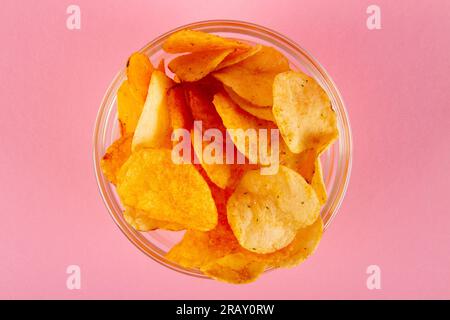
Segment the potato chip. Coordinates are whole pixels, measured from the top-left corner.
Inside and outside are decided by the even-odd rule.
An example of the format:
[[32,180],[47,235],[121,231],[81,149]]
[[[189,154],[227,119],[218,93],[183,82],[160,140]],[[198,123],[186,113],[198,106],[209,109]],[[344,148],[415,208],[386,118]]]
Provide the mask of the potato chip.
[[315,168],[311,183],[312,188],[313,188],[317,195],[321,205],[325,204],[327,200],[327,194],[326,187],[324,182],[322,168],[321,163],[319,158],[316,158],[315,163]]
[[[259,119],[239,108],[226,93],[220,92],[214,96],[213,103],[225,126],[228,130],[228,132],[237,149],[249,159],[254,158],[251,153],[251,150],[260,150],[257,148],[260,148],[258,139],[250,139],[248,129],[258,130],[261,129],[276,129],[275,124],[269,121]],[[270,149],[271,142],[269,137],[267,144],[267,148]],[[255,164],[255,159],[251,162]]]
[[323,231],[323,224],[322,219],[320,215],[314,223],[298,231],[293,241],[289,245],[282,249],[272,253],[266,254],[258,254],[254,255],[255,258],[264,262],[272,267],[284,267],[288,268],[296,266],[305,260],[311,255],[313,254],[321,239]]
[[168,66],[170,70],[178,76],[181,81],[193,82],[202,79],[215,69],[234,49],[227,49],[221,50],[202,51],[180,56],[177,57],[170,62]]
[[249,45],[243,43],[232,39],[223,38],[215,35],[193,30],[185,29],[170,35],[163,45],[164,50],[169,53],[173,53],[196,52],[212,50],[237,49],[245,49],[249,47]]
[[117,190],[123,205],[147,213],[149,218],[178,224],[190,229],[205,231],[213,229],[217,223],[217,210],[208,185],[192,164],[186,164],[180,165],[173,162],[171,156],[171,151],[166,149],[142,149],[133,153],[120,170],[118,177]]
[[298,173],[284,166],[280,166],[277,175],[262,175],[258,169],[246,172],[227,203],[227,213],[228,221],[241,246],[250,251],[258,253],[269,253],[286,247],[294,238],[298,230],[312,224],[320,214],[320,205],[317,196],[312,188]]
[[239,66],[252,71],[256,73],[263,73],[267,72],[272,73],[278,73],[287,71],[290,69],[289,62],[285,56],[274,48],[266,46],[262,46],[260,50],[255,54],[239,63]]
[[171,146],[171,132],[169,111],[167,105],[167,92],[175,83],[163,73],[157,70],[155,70],[152,75],[149,87],[149,92],[136,128],[132,143],[132,150],[134,151],[140,148],[152,148],[167,147]]
[[298,154],[295,154],[291,152],[285,143],[280,143],[280,163],[301,174],[312,187],[315,191],[321,204],[322,205],[326,203],[327,197],[327,193],[323,178],[321,163],[319,156],[314,149],[308,149]]
[[117,94],[118,112],[118,116],[121,128],[122,135],[132,134],[135,130],[144,105],[145,101],[142,97],[130,84],[126,79],[120,87]]
[[273,112],[280,131],[286,143],[291,151],[295,153],[299,153],[307,149],[312,148],[316,150],[320,153],[338,137],[338,133],[336,115],[331,106],[330,100],[325,92],[314,79],[300,72],[289,71],[280,74],[276,76],[273,86],[274,99]]
[[231,88],[241,97],[255,105],[267,107],[273,105],[273,82],[276,75],[281,72],[289,70],[289,61],[279,52],[271,47],[263,46],[256,54],[232,66],[230,66],[212,74],[225,85]]
[[249,283],[256,280],[263,272],[266,266],[264,262],[256,260],[249,259],[248,255],[240,253],[227,255],[219,259],[213,261],[201,267],[200,270],[205,274],[216,280],[234,284],[242,284]]
[[254,105],[242,98],[238,95],[230,88],[226,86],[224,86],[224,88],[228,95],[240,108],[254,116],[260,119],[275,122],[275,120],[272,111],[272,107],[262,107]]
[[[211,180],[218,186],[223,189],[236,183],[236,176],[235,171],[237,170],[235,166],[226,164],[225,141],[223,140],[207,142],[202,140],[197,142],[195,135],[201,138],[207,129],[214,129],[219,131],[224,138],[225,134],[225,128],[220,117],[214,107],[212,103],[205,87],[200,85],[196,86],[186,86],[186,93],[189,104],[194,120],[201,121],[201,127],[194,127],[192,131],[191,138],[193,149],[200,163]],[[214,158],[215,154],[210,157],[212,159],[204,159],[203,152],[207,146],[212,143],[218,144],[217,149],[222,148],[222,154],[217,156],[222,163],[214,163]]]
[[143,100],[147,99],[146,98],[151,76],[154,69],[148,57],[141,53],[134,53],[129,59],[127,65],[127,77],[129,82],[131,86],[135,88]]
[[218,223],[214,229],[206,232],[191,230],[187,230],[183,237],[183,239],[166,254],[166,258],[187,268],[200,268],[206,264],[223,257],[233,252],[237,252],[241,248],[234,235],[227,221],[226,204],[228,197],[228,192],[218,187],[209,181],[211,192],[215,202],[218,213]]
[[185,229],[182,225],[165,221],[151,219],[146,212],[133,209],[135,208],[126,208],[123,213],[124,217],[128,224],[130,224],[136,231],[146,232],[158,229],[161,229],[173,231],[179,231]]
[[101,168],[103,173],[106,177],[111,183],[116,184],[117,182],[117,176],[120,169],[129,157],[131,153],[131,147],[132,135],[125,135],[127,136],[122,136],[111,145],[109,146],[100,163]]
[[229,55],[217,66],[216,70],[219,70],[224,68],[238,63],[254,55],[259,52],[262,48],[262,46],[258,44],[248,49],[238,49]]
[[273,105],[273,97],[272,88],[274,79],[277,73],[272,72],[260,73],[249,70],[237,64],[226,68],[212,74],[225,85],[232,88],[238,95],[255,105],[267,107]]
[[167,94],[167,105],[169,113],[170,123],[172,130],[181,129],[191,130],[193,122],[191,112],[187,103],[185,93],[184,87],[181,85],[175,85],[174,87],[170,88]]

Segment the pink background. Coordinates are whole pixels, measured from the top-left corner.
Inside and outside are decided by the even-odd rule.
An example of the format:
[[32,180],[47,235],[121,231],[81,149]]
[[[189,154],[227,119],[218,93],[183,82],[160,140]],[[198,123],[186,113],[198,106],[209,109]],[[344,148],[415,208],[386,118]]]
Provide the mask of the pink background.
[[[450,126],[450,58],[450,1],[377,0],[317,1],[235,1],[116,1],[31,1],[3,0],[0,12],[0,95],[1,99],[0,170],[1,229],[0,234],[0,298],[194,298],[370,298],[450,298],[450,150],[449,146]],[[108,215],[97,190],[91,159],[93,125],[99,104],[110,81],[130,53],[162,33],[183,24],[205,19],[237,19],[257,23],[278,31],[293,39],[313,54],[334,78],[346,102],[352,126],[354,142],[353,175],[342,208],[315,255],[298,269],[273,271],[252,285],[236,286],[191,278],[161,267],[137,250],[124,237]],[[382,30],[371,31],[366,28],[366,7],[374,2],[382,9]],[[82,25],[78,32],[66,29],[66,7],[73,2],[81,7]],[[82,273],[82,289],[70,291],[66,287],[66,267],[72,264],[80,265]],[[381,267],[381,290],[368,290],[366,286],[366,268],[373,263]]]

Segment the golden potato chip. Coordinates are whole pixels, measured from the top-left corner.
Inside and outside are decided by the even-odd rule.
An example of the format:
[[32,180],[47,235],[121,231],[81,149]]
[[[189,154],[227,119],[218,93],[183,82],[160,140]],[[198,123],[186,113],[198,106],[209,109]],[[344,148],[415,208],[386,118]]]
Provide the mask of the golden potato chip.
[[127,136],[122,136],[117,140],[110,146],[109,146],[100,163],[101,168],[103,173],[106,177],[111,183],[116,184],[117,182],[117,176],[120,169],[129,157],[131,153],[131,147],[132,135],[125,135]]
[[[201,130],[195,126],[192,130],[191,136],[192,146],[196,156],[200,163],[203,168],[212,182],[218,186],[223,189],[232,184],[233,174],[233,169],[231,165],[227,165],[224,160],[225,154],[220,155],[224,162],[222,163],[215,163],[209,162],[203,158],[203,148],[209,144],[205,142],[196,143],[195,139],[195,135],[201,136],[202,134]],[[218,143],[223,145],[223,141],[215,141],[212,143]]]
[[[225,126],[228,130],[230,137],[238,150],[254,163],[261,159],[255,159],[254,154],[250,150],[257,150],[260,148],[259,144],[258,137],[250,139],[249,137],[250,133],[249,129],[257,130],[262,129],[276,129],[275,124],[269,121],[259,119],[252,115],[244,111],[237,106],[226,93],[220,92],[214,96],[213,103]],[[270,134],[267,143],[267,149],[271,148]]]
[[170,116],[167,104],[167,92],[175,83],[163,73],[158,70],[155,70],[152,75],[149,87],[149,92],[133,137],[132,146],[132,150],[134,151],[140,148],[152,148],[169,147],[172,145],[171,140]]
[[192,115],[186,100],[185,91],[182,85],[175,85],[174,87],[170,88],[167,94],[167,105],[169,113],[170,122],[172,130],[181,129],[191,130],[193,122]]
[[227,221],[226,204],[228,197],[228,192],[218,187],[209,180],[210,189],[216,205],[218,213],[218,223],[214,229],[206,232],[191,230],[187,230],[183,237],[183,239],[166,254],[166,258],[187,268],[199,268],[208,263],[223,257],[226,255],[239,250],[240,246],[232,232]]
[[225,68],[212,74],[225,85],[231,88],[240,96],[255,105],[267,107],[268,106],[272,106],[273,102],[273,97],[272,88],[274,79],[277,73],[271,72],[260,73],[249,70],[237,64],[230,67]]
[[179,224],[169,222],[165,221],[157,220],[150,218],[146,212],[133,209],[135,208],[126,208],[123,213],[124,217],[128,224],[130,224],[135,230],[143,232],[152,231],[152,230],[161,229],[173,231],[179,231],[185,229],[185,227]]
[[213,229],[217,223],[217,210],[208,185],[192,164],[177,165],[172,161],[170,149],[142,149],[133,153],[120,170],[118,177],[117,190],[123,205],[147,213],[149,218],[178,224],[190,229],[205,231]]
[[312,148],[316,150],[319,154],[338,137],[338,133],[336,115],[331,106],[330,100],[325,92],[314,79],[300,72],[289,71],[277,75],[274,81],[273,88],[274,98],[273,113],[281,133],[290,150],[295,153],[299,153],[307,149]]
[[242,61],[254,55],[259,52],[262,48],[262,46],[258,44],[248,49],[238,49],[229,55],[217,66],[216,70],[219,70],[229,66],[233,65]]
[[[236,183],[236,165],[226,165],[225,141],[223,140],[209,142],[201,140],[197,140],[195,136],[202,138],[206,130],[210,129],[214,129],[219,131],[222,137],[225,137],[225,128],[222,123],[222,121],[210,99],[211,99],[205,87],[201,85],[186,86],[186,93],[188,101],[194,120],[201,121],[201,127],[194,127],[191,136],[191,140],[193,148],[198,160],[204,169],[209,178],[218,186],[223,189]],[[217,149],[222,149],[222,154],[208,154],[210,159],[204,159],[203,152],[211,144],[217,144]],[[218,161],[214,161],[216,156]]]
[[279,52],[271,47],[263,46],[257,53],[246,59],[236,64],[213,73],[214,77],[218,79],[225,85],[233,89],[233,91],[246,100],[255,105],[267,107],[273,105],[273,82],[276,75],[281,72],[289,70],[289,61]]
[[129,59],[127,65],[127,77],[129,82],[131,86],[135,88],[140,95],[143,100],[147,99],[146,98],[151,76],[154,69],[148,57],[141,53],[134,53]]
[[266,46],[262,46],[260,50],[255,54],[239,63],[239,66],[247,69],[257,73],[263,73],[267,72],[272,73],[278,73],[287,71],[290,69],[289,62],[285,56],[274,48]]
[[314,223],[298,231],[293,241],[289,245],[282,249],[268,254],[255,254],[254,257],[258,260],[264,261],[268,265],[272,267],[293,267],[299,264],[308,258],[312,254],[313,254],[321,239],[323,231],[323,223],[320,215]]
[[323,179],[323,175],[321,163],[319,158],[316,158],[315,163],[315,168],[313,176],[311,181],[311,185],[314,190],[316,193],[321,204],[322,205],[326,204],[327,198],[327,193],[325,184]]
[[205,274],[216,280],[234,284],[240,284],[249,283],[256,280],[264,271],[266,266],[263,261],[249,259],[249,256],[241,253],[237,253],[228,255],[213,261],[201,267],[200,270]]
[[280,143],[280,164],[285,166],[293,170],[302,175],[305,180],[311,185],[312,180],[315,170],[315,161],[317,157],[317,152],[313,149],[307,149],[302,152],[297,154],[290,151],[287,145],[283,142]]
[[179,77],[182,81],[193,82],[202,79],[215,69],[234,49],[227,49],[221,50],[202,51],[176,57],[169,63],[168,68]]
[[145,101],[142,97],[130,84],[126,79],[120,87],[117,94],[118,113],[119,123],[120,121],[122,135],[132,134],[135,130],[144,105]]
[[242,98],[238,95],[230,88],[226,86],[224,86],[224,88],[228,95],[240,108],[254,116],[260,119],[275,122],[275,120],[272,111],[272,107],[262,107],[254,105]]
[[245,49],[249,47],[249,45],[243,43],[232,39],[223,38],[215,35],[193,30],[185,29],[170,35],[163,45],[164,50],[169,53],[173,53],[196,52],[212,50],[237,49]]
[[312,188],[301,175],[286,167],[280,166],[277,175],[262,175],[259,170],[247,171],[242,178],[227,204],[227,213],[228,221],[241,246],[250,251],[258,253],[269,253],[284,248],[293,240],[299,229],[303,228],[313,223],[319,215],[321,207],[317,196]]

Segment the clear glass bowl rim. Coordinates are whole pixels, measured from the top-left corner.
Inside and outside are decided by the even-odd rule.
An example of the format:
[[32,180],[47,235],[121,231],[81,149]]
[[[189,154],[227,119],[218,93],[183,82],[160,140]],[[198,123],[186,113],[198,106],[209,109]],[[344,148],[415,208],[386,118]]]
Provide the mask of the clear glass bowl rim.
[[[324,222],[324,230],[328,228],[337,214],[345,195],[351,174],[352,162],[352,137],[349,119],[342,96],[331,78],[322,66],[305,50],[293,41],[277,32],[262,26],[252,23],[234,20],[209,20],[196,22],[181,26],[162,35],[145,45],[139,52],[146,52],[161,45],[169,35],[182,29],[205,30],[220,32],[228,28],[235,28],[241,31],[257,32],[271,42],[276,42],[277,47],[281,44],[285,46],[308,61],[316,72],[320,74],[323,80],[330,98],[333,102],[333,106],[338,115],[340,121],[339,154],[337,173],[337,188],[334,197],[329,196],[328,201],[323,210],[328,213],[327,218]],[[126,237],[140,250],[155,261],[177,272],[200,278],[208,278],[196,270],[185,268],[165,259],[161,259],[161,255],[148,248],[143,237],[136,232],[119,217],[117,212],[114,208],[114,203],[107,191],[108,182],[103,175],[100,166],[100,161],[103,155],[100,151],[102,146],[100,137],[105,134],[105,130],[108,120],[110,110],[106,110],[110,101],[124,74],[126,68],[122,68],[116,75],[106,91],[97,114],[93,136],[93,165],[98,187],[104,203],[115,223]]]

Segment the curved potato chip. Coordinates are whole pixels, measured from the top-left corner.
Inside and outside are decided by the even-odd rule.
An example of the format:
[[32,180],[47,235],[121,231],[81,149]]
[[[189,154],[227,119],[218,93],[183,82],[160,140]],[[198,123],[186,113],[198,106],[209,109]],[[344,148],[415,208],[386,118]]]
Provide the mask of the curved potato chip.
[[152,75],[150,83],[148,96],[146,100],[133,137],[132,146],[133,152],[139,148],[150,148],[169,147],[171,144],[171,138],[170,117],[167,105],[167,92],[175,83],[163,73],[158,70],[155,70]]
[[223,38],[216,35],[194,30],[185,29],[170,35],[163,45],[163,49],[167,52],[172,53],[197,52],[211,50],[236,49],[245,49],[249,47],[247,44],[231,39]]
[[151,76],[154,68],[147,56],[141,53],[133,53],[130,57],[127,63],[127,77],[129,82],[137,91],[140,95],[143,100],[147,99],[146,98]]
[[254,55],[259,52],[262,48],[262,47],[263,46],[258,44],[248,49],[238,49],[229,55],[217,66],[216,70],[219,70],[226,67],[233,65],[242,61]]
[[250,57],[236,64],[213,73],[214,78],[215,77],[228,87],[232,88],[234,92],[244,99],[257,106],[261,106],[265,107],[273,105],[273,84],[275,76],[279,73],[289,70],[289,62],[282,54],[272,47],[263,46],[258,52]]
[[190,130],[192,126],[193,122],[192,115],[186,100],[184,87],[180,85],[175,85],[174,87],[170,88],[167,94],[167,105],[169,113],[170,122],[172,130],[181,129]]
[[272,107],[262,107],[254,105],[242,98],[238,95],[230,88],[226,86],[224,86],[224,88],[230,98],[242,109],[252,115],[260,119],[266,120],[268,121],[275,122],[275,119],[272,112]]
[[258,253],[269,253],[286,247],[294,238],[298,230],[311,224],[316,220],[320,212],[320,205],[317,196],[311,186],[298,173],[284,166],[280,166],[277,175],[261,175],[260,170],[253,170],[245,173],[227,204],[227,213],[228,221],[241,246],[250,251]]
[[162,229],[172,231],[179,231],[185,229],[182,225],[165,221],[157,220],[149,218],[147,213],[142,211],[136,210],[132,208],[126,208],[123,213],[124,217],[128,224],[132,226],[136,231],[146,232],[158,229]]
[[131,153],[131,147],[132,135],[127,135],[121,137],[109,146],[100,163],[101,168],[103,173],[106,177],[111,183],[116,184],[117,182],[117,176],[120,169],[129,157]]
[[274,81],[273,87],[274,99],[273,112],[280,131],[286,143],[291,151],[295,153],[299,153],[306,149],[313,148],[320,153],[338,137],[338,133],[336,115],[331,106],[330,100],[325,92],[314,79],[300,72],[288,71],[277,75]]
[[254,255],[256,259],[260,260],[273,267],[284,267],[288,268],[296,266],[305,260],[311,255],[313,254],[321,239],[323,231],[323,224],[322,219],[320,215],[314,223],[298,231],[293,241],[289,245],[282,249],[272,253],[266,254],[256,254]]
[[117,94],[118,113],[118,117],[121,127],[122,135],[131,134],[134,132],[140,117],[145,101],[145,100],[130,84],[126,79],[120,87]]
[[312,187],[315,191],[322,206],[326,203],[327,199],[327,193],[325,184],[323,179],[323,175],[321,163],[319,158],[316,158],[315,163],[315,168],[313,176],[311,181],[311,185]]
[[249,283],[256,280],[263,272],[266,266],[264,262],[251,259],[247,255],[240,253],[233,254],[230,254],[209,263],[200,268],[203,273],[214,279],[234,284],[240,284]]
[[133,153],[120,170],[118,177],[117,190],[122,203],[126,207],[131,207],[147,213],[149,218],[175,223],[191,229],[205,231],[213,229],[217,223],[217,210],[208,185],[192,164],[177,165],[172,160],[170,150],[162,149],[142,149]]
[[228,199],[228,192],[216,186],[210,181],[210,189],[216,205],[218,213],[218,223],[214,229],[206,232],[191,230],[187,230],[182,240],[177,244],[166,254],[166,258],[187,268],[199,268],[213,261],[233,252],[237,252],[240,247],[227,221],[226,207],[226,203]]
[[[260,146],[259,145],[258,137],[250,138],[251,132],[256,132],[260,129],[264,129],[268,130],[276,128],[275,124],[269,121],[259,119],[239,108],[236,103],[233,102],[229,96],[222,92],[220,92],[214,96],[213,103],[224,124],[228,131],[230,137],[238,150],[254,163],[256,159],[253,152],[250,150],[259,150]],[[267,142],[267,150],[271,149],[270,137]]]
[[321,164],[319,156],[314,149],[308,149],[298,154],[292,153],[285,143],[280,143],[280,164],[286,166],[302,175],[315,191],[321,205],[325,204],[327,199],[327,194],[326,187],[324,183]]
[[288,71],[290,68],[288,59],[281,53],[274,48],[266,46],[261,46],[261,49],[255,54],[239,63],[239,66],[258,73],[263,73],[267,72],[272,73],[278,73]]
[[231,88],[240,96],[253,104],[266,107],[268,106],[272,106],[273,102],[273,95],[272,90],[274,79],[278,73],[274,72],[267,72],[261,73],[250,70],[240,66],[239,63],[230,67],[225,68],[211,74],[225,85]]
[[179,77],[182,81],[193,82],[202,79],[215,69],[234,49],[227,49],[221,50],[202,51],[176,57],[169,63],[168,68]]

